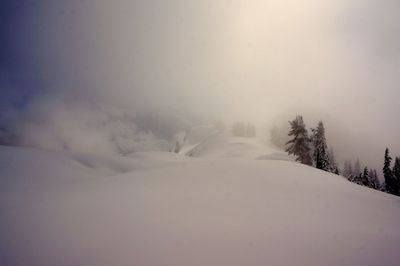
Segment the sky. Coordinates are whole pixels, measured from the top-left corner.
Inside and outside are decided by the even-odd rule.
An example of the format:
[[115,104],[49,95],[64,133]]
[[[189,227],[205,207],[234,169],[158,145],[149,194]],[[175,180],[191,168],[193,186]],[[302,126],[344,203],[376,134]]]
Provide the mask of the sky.
[[400,2],[395,0],[302,0],[257,0],[252,1],[236,0],[213,1],[161,0],[119,0],[21,1],[3,0],[0,4],[0,86],[2,93],[0,109],[3,115],[17,110],[19,114],[14,123],[19,124],[28,120],[40,120],[43,115],[54,113],[61,107],[74,106],[88,102],[140,111],[169,110],[199,117],[222,119],[227,121],[244,120],[267,125],[284,123],[297,114],[302,114],[308,126],[313,127],[320,118],[325,122],[329,145],[333,146],[340,160],[359,158],[365,164],[380,168],[384,150],[387,146],[400,156],[399,90],[400,70]]

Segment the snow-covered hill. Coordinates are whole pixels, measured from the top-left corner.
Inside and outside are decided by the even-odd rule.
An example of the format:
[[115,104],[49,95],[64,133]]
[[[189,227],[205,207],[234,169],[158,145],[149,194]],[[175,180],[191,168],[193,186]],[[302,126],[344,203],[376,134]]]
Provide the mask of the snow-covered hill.
[[123,265],[146,266],[169,265],[173,266],[206,265],[230,266],[241,265],[400,265],[400,198],[355,185],[338,176],[293,162],[283,153],[256,139],[233,138],[215,132],[207,137],[193,137],[182,149],[181,153],[153,152],[138,153],[131,157],[111,157],[44,151],[18,147],[0,147],[0,265]]

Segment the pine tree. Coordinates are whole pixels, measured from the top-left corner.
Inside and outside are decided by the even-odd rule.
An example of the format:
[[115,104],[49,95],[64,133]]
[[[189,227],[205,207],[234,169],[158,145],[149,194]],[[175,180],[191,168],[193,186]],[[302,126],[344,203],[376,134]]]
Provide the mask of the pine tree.
[[387,147],[385,151],[384,162],[383,173],[384,175],[386,187],[386,191],[391,194],[396,194],[397,190],[396,185],[391,168],[391,161],[392,159],[389,154],[389,150]]
[[370,177],[368,168],[366,167],[364,167],[363,173],[361,177],[361,180],[360,181],[362,185],[369,187],[371,187],[370,181]]
[[289,154],[293,154],[296,158],[296,161],[300,162],[304,164],[311,165],[312,161],[310,155],[310,145],[309,147],[310,140],[308,136],[308,132],[304,123],[302,116],[297,116],[294,120],[289,122],[291,129],[288,135],[294,137],[285,144],[289,145],[286,150]]
[[393,194],[400,196],[400,158],[398,157],[395,158],[395,163],[392,171],[393,183],[393,188],[395,191],[395,193]]
[[383,182],[380,186],[379,190],[383,192],[387,192],[386,185],[385,181],[384,180]]
[[348,175],[348,179],[347,177],[348,181],[353,182],[355,182],[355,177],[352,173],[349,177]]
[[358,174],[360,175],[353,175],[351,179],[349,179],[349,181],[353,182],[359,185],[363,185],[363,173]]
[[369,178],[369,183],[370,185],[368,186],[374,189],[379,189],[380,187],[380,185],[376,170],[374,169],[375,170],[370,169],[368,174]]
[[325,131],[324,126],[322,121],[320,121],[316,129],[312,129],[312,138],[314,151],[313,153],[313,157],[315,164],[316,168],[326,171],[329,171],[329,160],[325,135]]

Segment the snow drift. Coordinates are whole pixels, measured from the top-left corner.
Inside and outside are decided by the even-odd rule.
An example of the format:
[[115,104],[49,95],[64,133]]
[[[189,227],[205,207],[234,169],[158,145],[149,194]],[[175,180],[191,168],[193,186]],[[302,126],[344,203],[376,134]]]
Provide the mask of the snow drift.
[[396,197],[353,184],[338,176],[290,161],[256,140],[226,137],[217,134],[204,143],[191,144],[190,149],[197,148],[192,157],[166,152],[146,152],[122,159],[79,154],[42,151],[33,149],[0,147],[0,209],[2,216],[0,223],[0,265],[132,265],[139,266],[174,265],[219,265],[398,265],[400,238],[400,200]]

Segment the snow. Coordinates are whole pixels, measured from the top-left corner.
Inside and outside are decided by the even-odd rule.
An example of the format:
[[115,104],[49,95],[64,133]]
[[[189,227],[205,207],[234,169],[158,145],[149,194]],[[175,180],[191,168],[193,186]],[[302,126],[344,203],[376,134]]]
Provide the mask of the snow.
[[[294,162],[282,152],[258,139],[234,138],[215,132],[205,138],[197,137],[183,147],[184,153],[152,152],[137,153],[129,157],[106,156],[55,152],[19,147],[0,147],[0,265],[132,265],[139,266],[174,265],[216,265],[220,266],[251,265],[398,265],[400,257],[400,198],[353,184],[340,177]],[[190,150],[192,157],[184,156]]]

